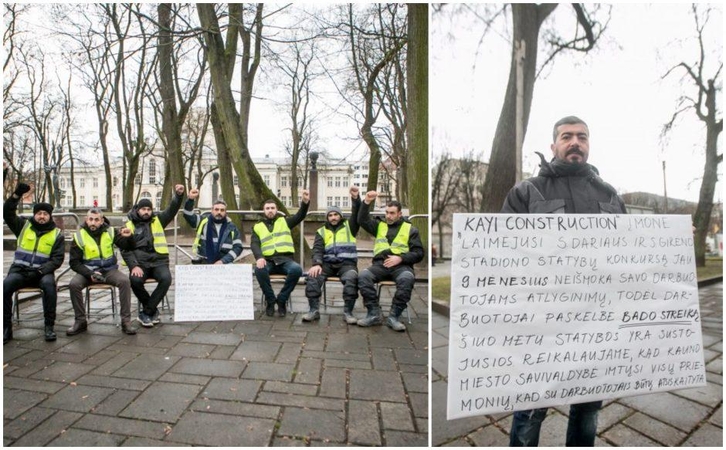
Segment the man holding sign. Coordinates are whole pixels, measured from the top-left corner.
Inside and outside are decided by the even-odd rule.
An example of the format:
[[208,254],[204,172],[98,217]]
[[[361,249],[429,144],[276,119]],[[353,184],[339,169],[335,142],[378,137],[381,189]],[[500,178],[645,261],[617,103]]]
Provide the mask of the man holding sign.
[[229,264],[241,255],[243,248],[240,231],[236,226],[227,216],[226,203],[220,199],[214,202],[211,212],[200,215],[193,212],[194,202],[199,196],[199,189],[190,189],[183,211],[184,218],[190,226],[196,229],[196,235],[192,250],[200,259],[194,263],[211,264]]
[[[554,126],[552,149],[553,158],[548,164],[542,154],[538,153],[542,161],[538,176],[519,182],[509,193],[500,212],[504,213],[537,214],[626,214],[624,204],[613,187],[601,179],[596,168],[587,163],[589,152],[589,129],[584,121],[574,116],[569,116],[559,120]],[[571,404],[567,434],[566,446],[593,446],[597,427],[597,417],[602,401]],[[515,412],[510,435],[510,446],[538,446],[540,428],[547,412],[547,408]]]

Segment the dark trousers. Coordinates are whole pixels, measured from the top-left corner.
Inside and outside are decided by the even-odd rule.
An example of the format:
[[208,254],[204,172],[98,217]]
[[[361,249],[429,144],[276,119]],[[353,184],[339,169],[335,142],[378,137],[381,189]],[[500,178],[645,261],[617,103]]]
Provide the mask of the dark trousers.
[[412,267],[403,264],[390,268],[384,267],[382,263],[375,263],[360,273],[358,277],[358,286],[366,308],[370,311],[373,309],[379,309],[380,305],[378,301],[375,284],[381,281],[391,280],[395,282],[396,286],[396,290],[392,302],[391,314],[397,316],[406,309],[407,304],[410,300],[415,280],[415,276]]
[[42,300],[44,316],[44,323],[48,326],[54,326],[56,317],[57,291],[53,272],[40,277],[33,273],[29,274],[23,271],[11,271],[4,280],[4,300],[3,304],[4,322],[4,328],[10,327],[12,320],[12,298],[14,293],[21,288],[30,287],[39,287],[42,291]]
[[[587,447],[594,446],[597,427],[597,421],[598,413],[602,405],[602,401],[597,401],[571,405],[566,438],[566,446]],[[531,410],[518,411],[514,413],[510,437],[510,446],[514,447],[521,446],[538,446],[539,437],[541,425],[546,416],[547,408],[542,408]]]
[[317,302],[321,296],[323,287],[328,277],[339,277],[343,286],[343,297],[346,308],[353,308],[358,296],[358,277],[357,266],[353,264],[344,264],[337,268],[325,263],[322,266],[322,271],[319,276],[312,278],[308,276],[306,280],[306,286],[305,290],[306,296],[312,304],[313,301]]
[[[255,275],[268,305],[274,304],[276,300],[279,306],[285,306],[289,297],[302,274],[302,269],[299,264],[292,260],[288,260],[278,264],[268,258],[265,268],[260,269],[255,266]],[[277,297],[275,295],[271,286],[270,275],[274,274],[282,274],[286,276],[285,282]]]
[[[130,275],[131,288],[143,307],[143,312],[150,316],[156,313],[158,305],[167,293],[172,281],[172,277],[168,265],[159,266],[143,269],[144,273],[143,277],[137,277]],[[146,289],[144,283],[148,278],[153,278],[159,283],[150,295]]]
[[[104,283],[117,287],[119,291],[120,313],[122,323],[129,322],[131,313],[130,300],[131,295],[130,278],[118,270],[110,270],[104,274],[106,281]],[[83,294],[83,289],[92,284],[99,284],[77,273],[69,283],[69,291],[76,321],[81,321],[86,320],[86,316]]]

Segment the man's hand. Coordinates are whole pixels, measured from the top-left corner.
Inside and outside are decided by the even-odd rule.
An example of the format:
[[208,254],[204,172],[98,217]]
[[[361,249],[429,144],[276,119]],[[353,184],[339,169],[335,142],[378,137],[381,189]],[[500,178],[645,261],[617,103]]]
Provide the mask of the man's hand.
[[359,187],[355,186],[351,186],[349,191],[351,196],[353,199],[357,199],[359,196]]
[[131,276],[138,277],[143,277],[144,275],[143,269],[142,269],[138,266],[137,266],[130,270],[130,272]]
[[175,185],[175,192],[177,196],[181,196],[185,192],[185,188],[184,185],[180,184],[176,184],[178,185]]
[[366,196],[364,201],[366,204],[370,204],[376,199],[378,195],[377,191],[370,191],[366,193]]
[[132,236],[132,232],[129,228],[123,227],[120,231],[120,235],[123,237],[128,237]]
[[400,256],[396,255],[389,255],[385,260],[383,264],[385,268],[391,268],[396,266],[402,263],[402,259]]
[[320,275],[322,271],[322,267],[319,265],[313,265],[308,271],[308,276],[314,278]]
[[190,190],[188,194],[188,198],[192,200],[196,200],[197,199],[199,195],[199,190],[196,188],[194,188]]
[[31,190],[30,186],[24,183],[19,183],[16,187],[14,193],[18,198],[22,198],[25,194]]
[[222,260],[219,260],[215,262],[214,265],[221,265],[223,264]]
[[266,267],[266,262],[265,258],[259,258],[256,262],[256,266],[258,269],[262,269]]
[[304,189],[303,188],[301,195],[303,204],[304,203],[309,203],[310,199],[310,194],[308,190]]

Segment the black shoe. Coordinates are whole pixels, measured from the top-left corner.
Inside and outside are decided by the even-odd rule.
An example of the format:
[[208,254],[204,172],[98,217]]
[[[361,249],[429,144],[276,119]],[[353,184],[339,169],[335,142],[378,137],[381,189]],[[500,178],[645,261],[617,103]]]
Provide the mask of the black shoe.
[[53,326],[46,325],[45,328],[45,341],[50,342],[54,341],[57,339],[57,335],[54,331]]
[[67,336],[71,336],[79,334],[86,331],[87,329],[87,323],[86,319],[81,321],[75,321],[74,325],[65,331]]
[[266,315],[270,317],[274,316],[275,309],[274,306],[275,306],[274,302],[267,302],[266,311]]
[[150,316],[143,312],[139,312],[138,317],[138,319],[142,326],[147,327],[153,327],[154,325],[152,321]]
[[160,317],[160,312],[158,308],[151,317],[151,320],[154,325],[158,324],[161,322]]
[[282,318],[286,316],[286,307],[284,304],[278,306],[278,316]]
[[6,327],[4,327],[4,344],[8,343],[9,341],[13,339],[12,327],[10,326]]
[[121,326],[123,333],[127,334],[128,335],[133,335],[137,334],[137,327],[130,321],[126,322],[123,322]]

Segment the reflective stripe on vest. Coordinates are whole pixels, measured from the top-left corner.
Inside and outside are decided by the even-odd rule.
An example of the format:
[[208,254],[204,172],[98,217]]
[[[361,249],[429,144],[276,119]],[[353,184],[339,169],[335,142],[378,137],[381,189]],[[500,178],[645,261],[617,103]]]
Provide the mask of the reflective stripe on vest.
[[294,253],[294,245],[291,233],[286,221],[283,217],[279,217],[274,223],[272,232],[270,232],[264,222],[258,222],[253,229],[260,239],[260,244],[263,256],[271,256],[275,253]]
[[101,234],[101,239],[100,246],[87,231],[84,227],[74,234],[74,240],[76,244],[83,252],[83,261],[85,266],[91,270],[105,269],[109,270],[118,268],[117,259],[113,249],[114,228],[110,227]]
[[62,232],[57,228],[44,234],[38,238],[37,234],[31,227],[31,222],[26,222],[19,235],[17,240],[17,244],[13,263],[22,266],[33,268],[37,268],[49,261],[52,249],[58,236]]
[[323,262],[336,263],[344,262],[342,260],[357,261],[357,254],[356,239],[352,234],[347,220],[342,227],[335,232],[325,227],[321,227],[316,232],[323,238],[325,247],[323,258]]
[[397,234],[391,243],[389,244],[386,236],[388,232],[388,225],[384,222],[380,222],[378,228],[374,246],[374,256],[375,256],[384,251],[390,249],[394,255],[400,255],[409,251],[409,244],[408,246],[411,224],[407,222],[402,223]]
[[[160,254],[169,254],[168,246],[165,235],[163,226],[162,226],[158,217],[154,216],[151,222],[150,227],[151,232],[153,237],[153,245],[156,252]],[[126,227],[130,229],[134,234],[135,230],[135,226],[131,220],[126,222]]]
[[[196,233],[196,237],[192,249],[192,253],[199,255],[198,251],[202,240],[206,240],[206,231],[209,218],[207,215],[200,223],[197,228]],[[220,246],[220,249],[225,249],[230,250],[233,248],[233,244],[222,243]],[[234,231],[230,231],[230,235],[233,241],[234,239]],[[218,235],[218,239],[222,238]]]

